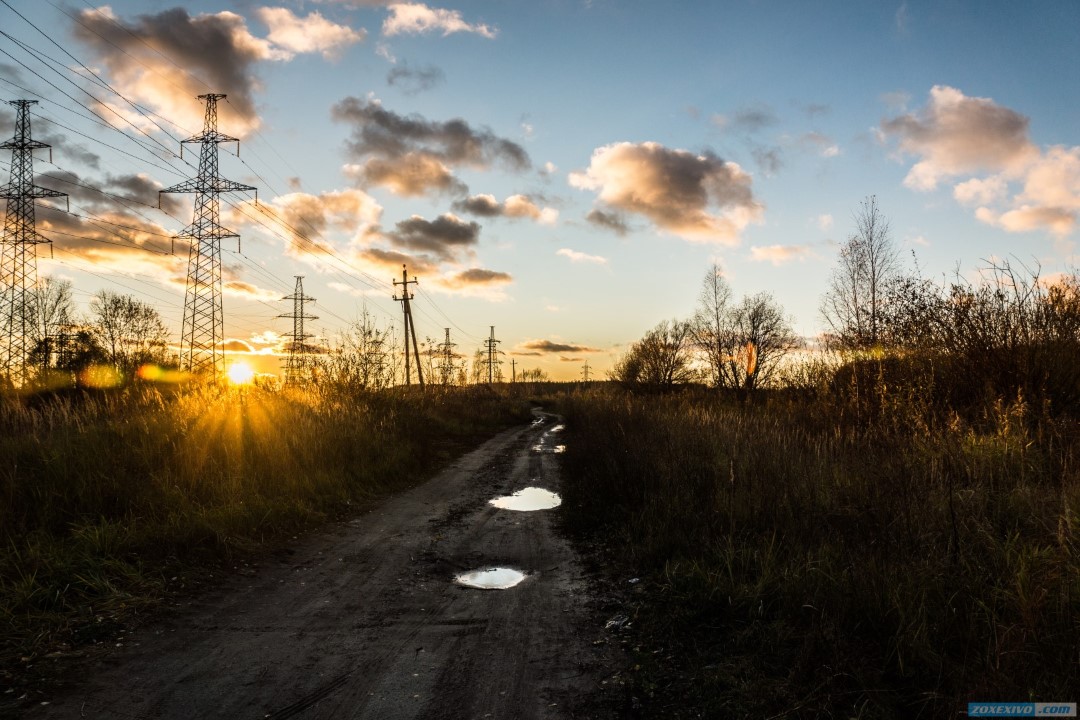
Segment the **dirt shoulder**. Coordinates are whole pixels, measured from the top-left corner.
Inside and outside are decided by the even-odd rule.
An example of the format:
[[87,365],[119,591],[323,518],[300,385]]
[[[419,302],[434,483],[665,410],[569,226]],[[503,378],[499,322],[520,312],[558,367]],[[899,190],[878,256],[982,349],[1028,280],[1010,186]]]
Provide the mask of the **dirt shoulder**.
[[[503,432],[422,485],[389,500],[373,510],[307,540],[256,569],[232,575],[213,590],[138,630],[105,656],[74,662],[57,694],[22,711],[33,718],[408,718],[513,718],[615,717],[610,679],[615,664],[578,558],[556,529],[556,511],[518,512],[493,508],[487,500],[533,485],[558,492],[560,481],[554,416],[537,414],[538,423]],[[525,581],[506,591],[473,590],[453,583],[455,574],[495,566],[511,567],[527,573]]]

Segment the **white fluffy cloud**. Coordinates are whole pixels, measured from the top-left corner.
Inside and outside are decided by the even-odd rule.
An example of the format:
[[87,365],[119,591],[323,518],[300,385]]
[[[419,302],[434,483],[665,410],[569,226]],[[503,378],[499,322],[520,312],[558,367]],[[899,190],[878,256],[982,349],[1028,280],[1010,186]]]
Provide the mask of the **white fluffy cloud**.
[[363,41],[367,33],[363,30],[356,31],[347,26],[333,23],[327,20],[319,12],[313,12],[302,18],[295,15],[286,8],[263,7],[258,9],[255,14],[270,30],[266,40],[290,54],[320,52],[326,60],[336,60],[348,46]]
[[390,36],[401,34],[425,34],[438,31],[444,36],[460,32],[477,34],[487,38],[494,38],[497,34],[497,29],[484,24],[470,24],[463,19],[459,11],[429,7],[421,3],[393,3],[388,6],[390,14],[384,22],[382,29],[383,35]]
[[910,169],[904,184],[919,190],[933,190],[941,179],[985,171],[993,172],[1016,171],[1038,154],[1028,137],[1028,118],[987,98],[968,97],[959,90],[946,86],[933,86],[927,105],[919,111],[884,120],[881,128],[886,137],[896,137],[901,151],[922,158]]
[[763,213],[762,205],[754,197],[751,177],[738,164],[724,160],[710,153],[698,154],[679,149],[669,149],[655,142],[635,143],[623,142],[596,148],[586,171],[570,173],[569,182],[573,187],[597,191],[599,201],[607,207],[644,216],[658,228],[692,241],[738,244],[740,232],[751,222],[759,221]]
[[1054,146],[1040,150],[1028,137],[1028,118],[989,99],[968,97],[957,89],[936,85],[931,91],[928,103],[923,109],[882,122],[882,136],[896,138],[901,152],[919,157],[904,181],[907,186],[922,191],[932,190],[944,179],[959,178],[953,188],[953,196],[959,203],[975,207],[975,215],[980,221],[1013,232],[1048,230],[1057,235],[1065,235],[1073,230],[1080,215],[1080,147]]

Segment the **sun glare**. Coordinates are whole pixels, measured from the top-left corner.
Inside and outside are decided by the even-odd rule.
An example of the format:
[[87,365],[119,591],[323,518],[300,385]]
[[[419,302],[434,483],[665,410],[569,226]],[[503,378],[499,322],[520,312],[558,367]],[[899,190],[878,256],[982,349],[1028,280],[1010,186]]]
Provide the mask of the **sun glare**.
[[242,385],[249,384],[253,381],[255,373],[251,366],[244,362],[235,362],[228,367],[227,375],[230,383],[237,385]]

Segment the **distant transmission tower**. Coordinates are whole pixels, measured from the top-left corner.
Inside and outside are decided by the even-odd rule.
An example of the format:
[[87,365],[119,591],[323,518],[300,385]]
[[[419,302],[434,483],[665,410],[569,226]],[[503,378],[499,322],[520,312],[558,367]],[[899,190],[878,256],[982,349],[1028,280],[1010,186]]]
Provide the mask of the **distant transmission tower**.
[[403,264],[402,281],[393,280],[394,286],[402,285],[402,295],[400,299],[395,293],[393,300],[403,302],[404,328],[406,385],[411,383],[410,359],[409,348],[410,334],[415,358],[419,387],[424,388],[424,383],[414,323],[411,312],[410,302],[414,297],[408,290],[409,285],[418,283],[414,276],[413,280],[408,279],[406,266]]
[[495,339],[494,326],[490,326],[490,335],[488,339],[484,341],[487,352],[487,356],[486,363],[487,367],[488,383],[493,383],[497,377],[502,375],[498,371],[498,367],[503,361],[496,359],[499,352],[495,346],[502,341]]
[[590,367],[587,359],[584,364],[582,372],[583,382],[588,383],[590,379]]
[[439,347],[438,351],[439,363],[435,368],[439,373],[441,384],[448,385],[452,384],[456,368],[454,348],[456,344],[452,343],[450,339],[450,328],[445,328],[445,340]]
[[201,143],[198,176],[161,191],[159,193],[196,193],[193,223],[174,237],[190,240],[189,259],[180,358],[181,369],[197,374],[208,373],[216,377],[224,370],[221,256],[221,241],[225,238],[240,238],[238,234],[223,227],[219,224],[220,208],[219,197],[221,193],[253,190],[257,188],[220,177],[218,173],[218,144],[228,142],[239,143],[239,139],[217,132],[217,100],[226,98],[225,94],[205,94],[198,97],[206,102],[204,129],[202,133],[182,141],[182,146],[186,143]]
[[64,193],[34,185],[33,150],[51,147],[46,144],[32,140],[29,106],[37,102],[32,100],[15,100],[8,103],[17,108],[15,137],[0,146],[12,151],[10,182],[0,188],[0,196],[8,201],[2,240],[2,257],[0,261],[0,277],[3,295],[0,301],[0,329],[3,333],[0,343],[0,373],[14,386],[23,386],[29,378],[28,358],[31,347],[27,306],[37,281],[37,265],[36,244],[51,242],[36,232],[35,215],[35,199],[50,197],[67,197]]
[[310,380],[313,363],[310,351],[306,341],[313,336],[305,332],[304,325],[304,320],[317,320],[317,316],[304,314],[304,304],[316,300],[304,294],[302,282],[303,276],[296,276],[295,290],[292,295],[283,297],[282,300],[293,300],[293,313],[276,316],[283,318],[293,318],[293,332],[286,336],[291,338],[285,363],[285,385],[302,385]]

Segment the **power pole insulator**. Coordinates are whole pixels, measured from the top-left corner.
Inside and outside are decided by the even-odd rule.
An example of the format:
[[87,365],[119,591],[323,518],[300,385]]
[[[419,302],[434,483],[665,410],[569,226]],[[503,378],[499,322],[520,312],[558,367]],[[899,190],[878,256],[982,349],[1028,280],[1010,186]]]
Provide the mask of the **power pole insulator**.
[[393,281],[394,286],[402,285],[402,294],[400,298],[395,294],[392,299],[402,302],[404,319],[404,338],[406,385],[411,384],[411,378],[409,344],[411,335],[413,353],[415,358],[419,387],[424,388],[424,382],[415,330],[415,325],[412,318],[410,302],[414,297],[409,291],[409,284],[418,285],[418,281],[415,277],[411,280],[408,279],[406,266],[403,264],[402,278],[400,282],[396,280]]
[[0,279],[3,293],[0,310],[0,374],[14,386],[23,386],[30,379],[29,356],[32,342],[27,307],[37,283],[37,262],[36,245],[51,242],[36,231],[35,200],[39,198],[66,197],[66,194],[34,185],[33,150],[51,147],[32,139],[29,107],[37,102],[32,100],[9,101],[17,110],[15,136],[0,145],[0,149],[12,150],[10,181],[0,188],[0,198],[7,199],[7,210],[5,219],[0,260]]
[[221,241],[225,238],[240,238],[239,234],[220,225],[220,194],[230,192],[257,191],[256,187],[221,178],[218,172],[218,144],[235,141],[239,145],[239,139],[217,132],[217,101],[225,98],[225,94],[205,94],[197,96],[206,103],[203,132],[182,141],[181,146],[186,143],[201,143],[198,176],[165,189],[159,193],[195,193],[195,208],[193,222],[173,238],[189,240],[189,257],[184,314],[181,338],[180,367],[194,374],[209,373],[216,379],[224,370],[221,253]]
[[304,324],[305,320],[315,320],[319,317],[305,314],[304,305],[308,302],[314,302],[315,298],[305,295],[302,282],[304,276],[295,276],[296,282],[294,293],[281,299],[293,301],[293,313],[276,316],[280,318],[291,318],[293,322],[293,332],[285,336],[291,338],[288,348],[288,354],[285,360],[285,385],[290,386],[303,385],[311,380],[313,367],[311,353],[306,341],[313,336],[305,331]]

